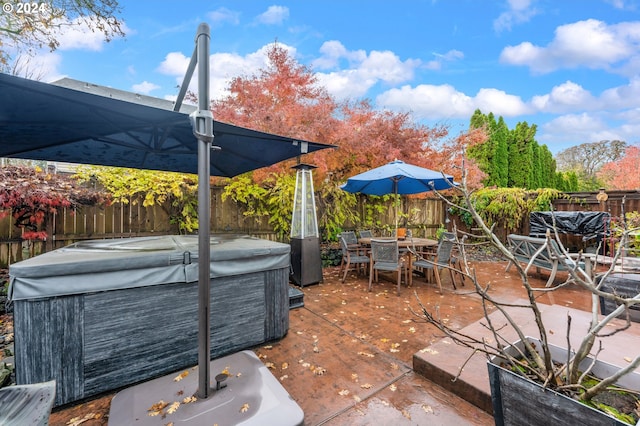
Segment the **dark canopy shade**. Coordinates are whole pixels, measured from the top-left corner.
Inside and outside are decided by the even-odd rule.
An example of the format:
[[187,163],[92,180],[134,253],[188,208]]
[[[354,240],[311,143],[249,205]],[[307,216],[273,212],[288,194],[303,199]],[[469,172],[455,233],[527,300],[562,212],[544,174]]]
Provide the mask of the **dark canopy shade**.
[[[0,157],[9,157],[191,173],[198,173],[198,146],[188,114],[196,108],[183,107],[181,112],[174,112],[172,102],[67,79],[62,80],[54,85],[25,79],[0,73]],[[331,145],[302,141],[247,129],[215,121],[213,146],[222,148],[211,152],[211,175],[231,177],[309,152],[331,147]]]

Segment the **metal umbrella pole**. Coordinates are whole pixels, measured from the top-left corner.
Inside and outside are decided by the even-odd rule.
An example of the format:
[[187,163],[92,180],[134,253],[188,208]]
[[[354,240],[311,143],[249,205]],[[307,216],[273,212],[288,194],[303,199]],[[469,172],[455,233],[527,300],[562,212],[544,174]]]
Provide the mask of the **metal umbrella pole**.
[[[199,323],[198,340],[198,363],[199,377],[197,394],[198,398],[206,399],[211,395],[210,376],[210,348],[211,344],[210,329],[210,234],[209,226],[210,220],[210,193],[209,186],[211,145],[213,141],[213,116],[210,110],[209,83],[209,67],[210,30],[207,24],[201,23],[198,28],[196,39],[196,50],[198,70],[198,110],[190,115],[194,133],[198,140],[198,221],[199,225],[198,240],[198,319]],[[194,61],[192,60],[189,68],[193,68]],[[190,71],[186,75],[190,77]]]

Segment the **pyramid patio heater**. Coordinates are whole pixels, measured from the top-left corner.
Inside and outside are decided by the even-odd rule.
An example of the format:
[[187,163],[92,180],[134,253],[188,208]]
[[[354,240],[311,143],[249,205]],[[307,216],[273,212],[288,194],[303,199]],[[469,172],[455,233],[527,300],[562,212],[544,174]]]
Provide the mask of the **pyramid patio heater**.
[[299,164],[293,167],[297,170],[290,238],[291,252],[292,279],[295,284],[301,287],[322,281],[322,263],[320,253],[320,244],[316,213],[312,174],[312,170],[315,166],[307,164]]

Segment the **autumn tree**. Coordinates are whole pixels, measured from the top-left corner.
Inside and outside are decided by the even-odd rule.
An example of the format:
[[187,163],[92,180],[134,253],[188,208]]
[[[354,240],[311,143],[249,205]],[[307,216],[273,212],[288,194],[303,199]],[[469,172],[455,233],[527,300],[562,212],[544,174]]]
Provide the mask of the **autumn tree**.
[[13,218],[15,226],[22,230],[22,238],[28,240],[43,239],[47,237],[47,232],[41,228],[47,215],[56,213],[63,208],[73,208],[81,206],[106,205],[109,201],[108,195],[101,191],[82,186],[70,178],[55,174],[45,173],[39,169],[22,166],[2,166],[0,170],[0,219],[9,215]]
[[624,141],[614,140],[603,140],[598,142],[585,143],[568,148],[560,152],[556,156],[556,160],[558,169],[564,172],[571,171],[575,172],[578,177],[579,183],[579,190],[595,190],[603,185],[598,179],[598,171],[607,163],[615,162],[623,156],[627,145]]
[[612,190],[640,190],[640,145],[631,145],[626,147],[623,155],[615,161],[609,162],[603,165],[597,173],[597,177],[602,183],[605,188]]
[[121,11],[118,0],[86,0],[80,1],[58,0],[51,0],[39,2],[31,2],[19,0],[3,0],[3,11],[0,15],[0,69],[6,68],[12,58],[24,54],[32,55],[38,49],[46,46],[52,51],[56,50],[60,44],[59,40],[60,32],[67,28],[80,26],[89,31],[103,33],[105,41],[109,41],[115,37],[124,36],[123,23],[118,16]]
[[[329,235],[346,221],[357,220],[350,208],[355,205],[355,196],[338,189],[348,177],[398,158],[410,163],[450,173],[451,165],[438,150],[438,145],[447,134],[446,127],[431,128],[415,124],[410,114],[385,111],[374,111],[368,100],[337,102],[317,80],[311,69],[296,62],[285,49],[275,44],[268,50],[268,65],[255,75],[236,77],[230,83],[228,97],[213,103],[212,108],[216,120],[262,131],[337,145],[338,149],[316,152],[311,160],[318,168],[314,170],[315,192],[321,194],[320,201],[335,210],[332,214],[320,219],[320,225]],[[285,191],[285,186],[278,183],[293,172],[291,168],[295,159],[252,172],[252,181],[268,191],[266,195],[256,189],[254,196],[283,199],[275,190]],[[243,194],[227,192],[228,197],[245,200],[248,206],[259,205],[254,201],[250,201],[244,189],[234,185]],[[283,224],[277,217],[282,213],[269,209],[270,220]]]

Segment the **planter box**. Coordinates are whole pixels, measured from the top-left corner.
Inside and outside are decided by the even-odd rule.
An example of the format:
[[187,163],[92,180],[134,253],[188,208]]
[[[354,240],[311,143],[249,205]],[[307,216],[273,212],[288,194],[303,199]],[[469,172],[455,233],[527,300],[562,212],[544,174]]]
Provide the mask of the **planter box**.
[[[620,273],[614,273],[609,275],[600,288],[605,292],[614,293],[623,297],[631,298],[640,293],[640,274]],[[600,296],[600,307],[602,315],[607,315],[614,311],[618,306],[614,301],[608,300]],[[640,322],[640,304],[629,307],[629,316],[631,321]]]
[[[173,372],[198,363],[198,236],[164,236],[158,237],[85,241],[14,264],[10,269],[10,295],[14,304],[15,358],[17,384],[27,384],[56,379],[56,406]],[[215,358],[283,337],[289,328],[289,245],[243,236],[213,236],[211,240],[210,286],[211,357]]]
[[[628,426],[628,424],[620,421],[598,410],[594,409],[564,395],[548,389],[544,389],[541,385],[499,366],[500,359],[492,359],[488,364],[492,403],[496,426],[508,425],[526,425],[531,426],[566,425],[597,426],[607,425]],[[617,371],[619,367],[597,360],[592,372],[595,376],[606,377]],[[616,384],[631,389],[640,389],[640,374],[632,373],[621,378]],[[553,345],[549,345],[552,353],[552,358],[562,362],[566,362],[566,349],[561,348]],[[519,341],[513,344],[518,348],[523,349],[523,344]],[[538,339],[527,338],[537,343],[536,347],[541,348]],[[511,353],[515,357],[518,353],[514,348]],[[591,359],[585,359],[586,363],[590,363]],[[640,425],[639,421],[636,426]]]

